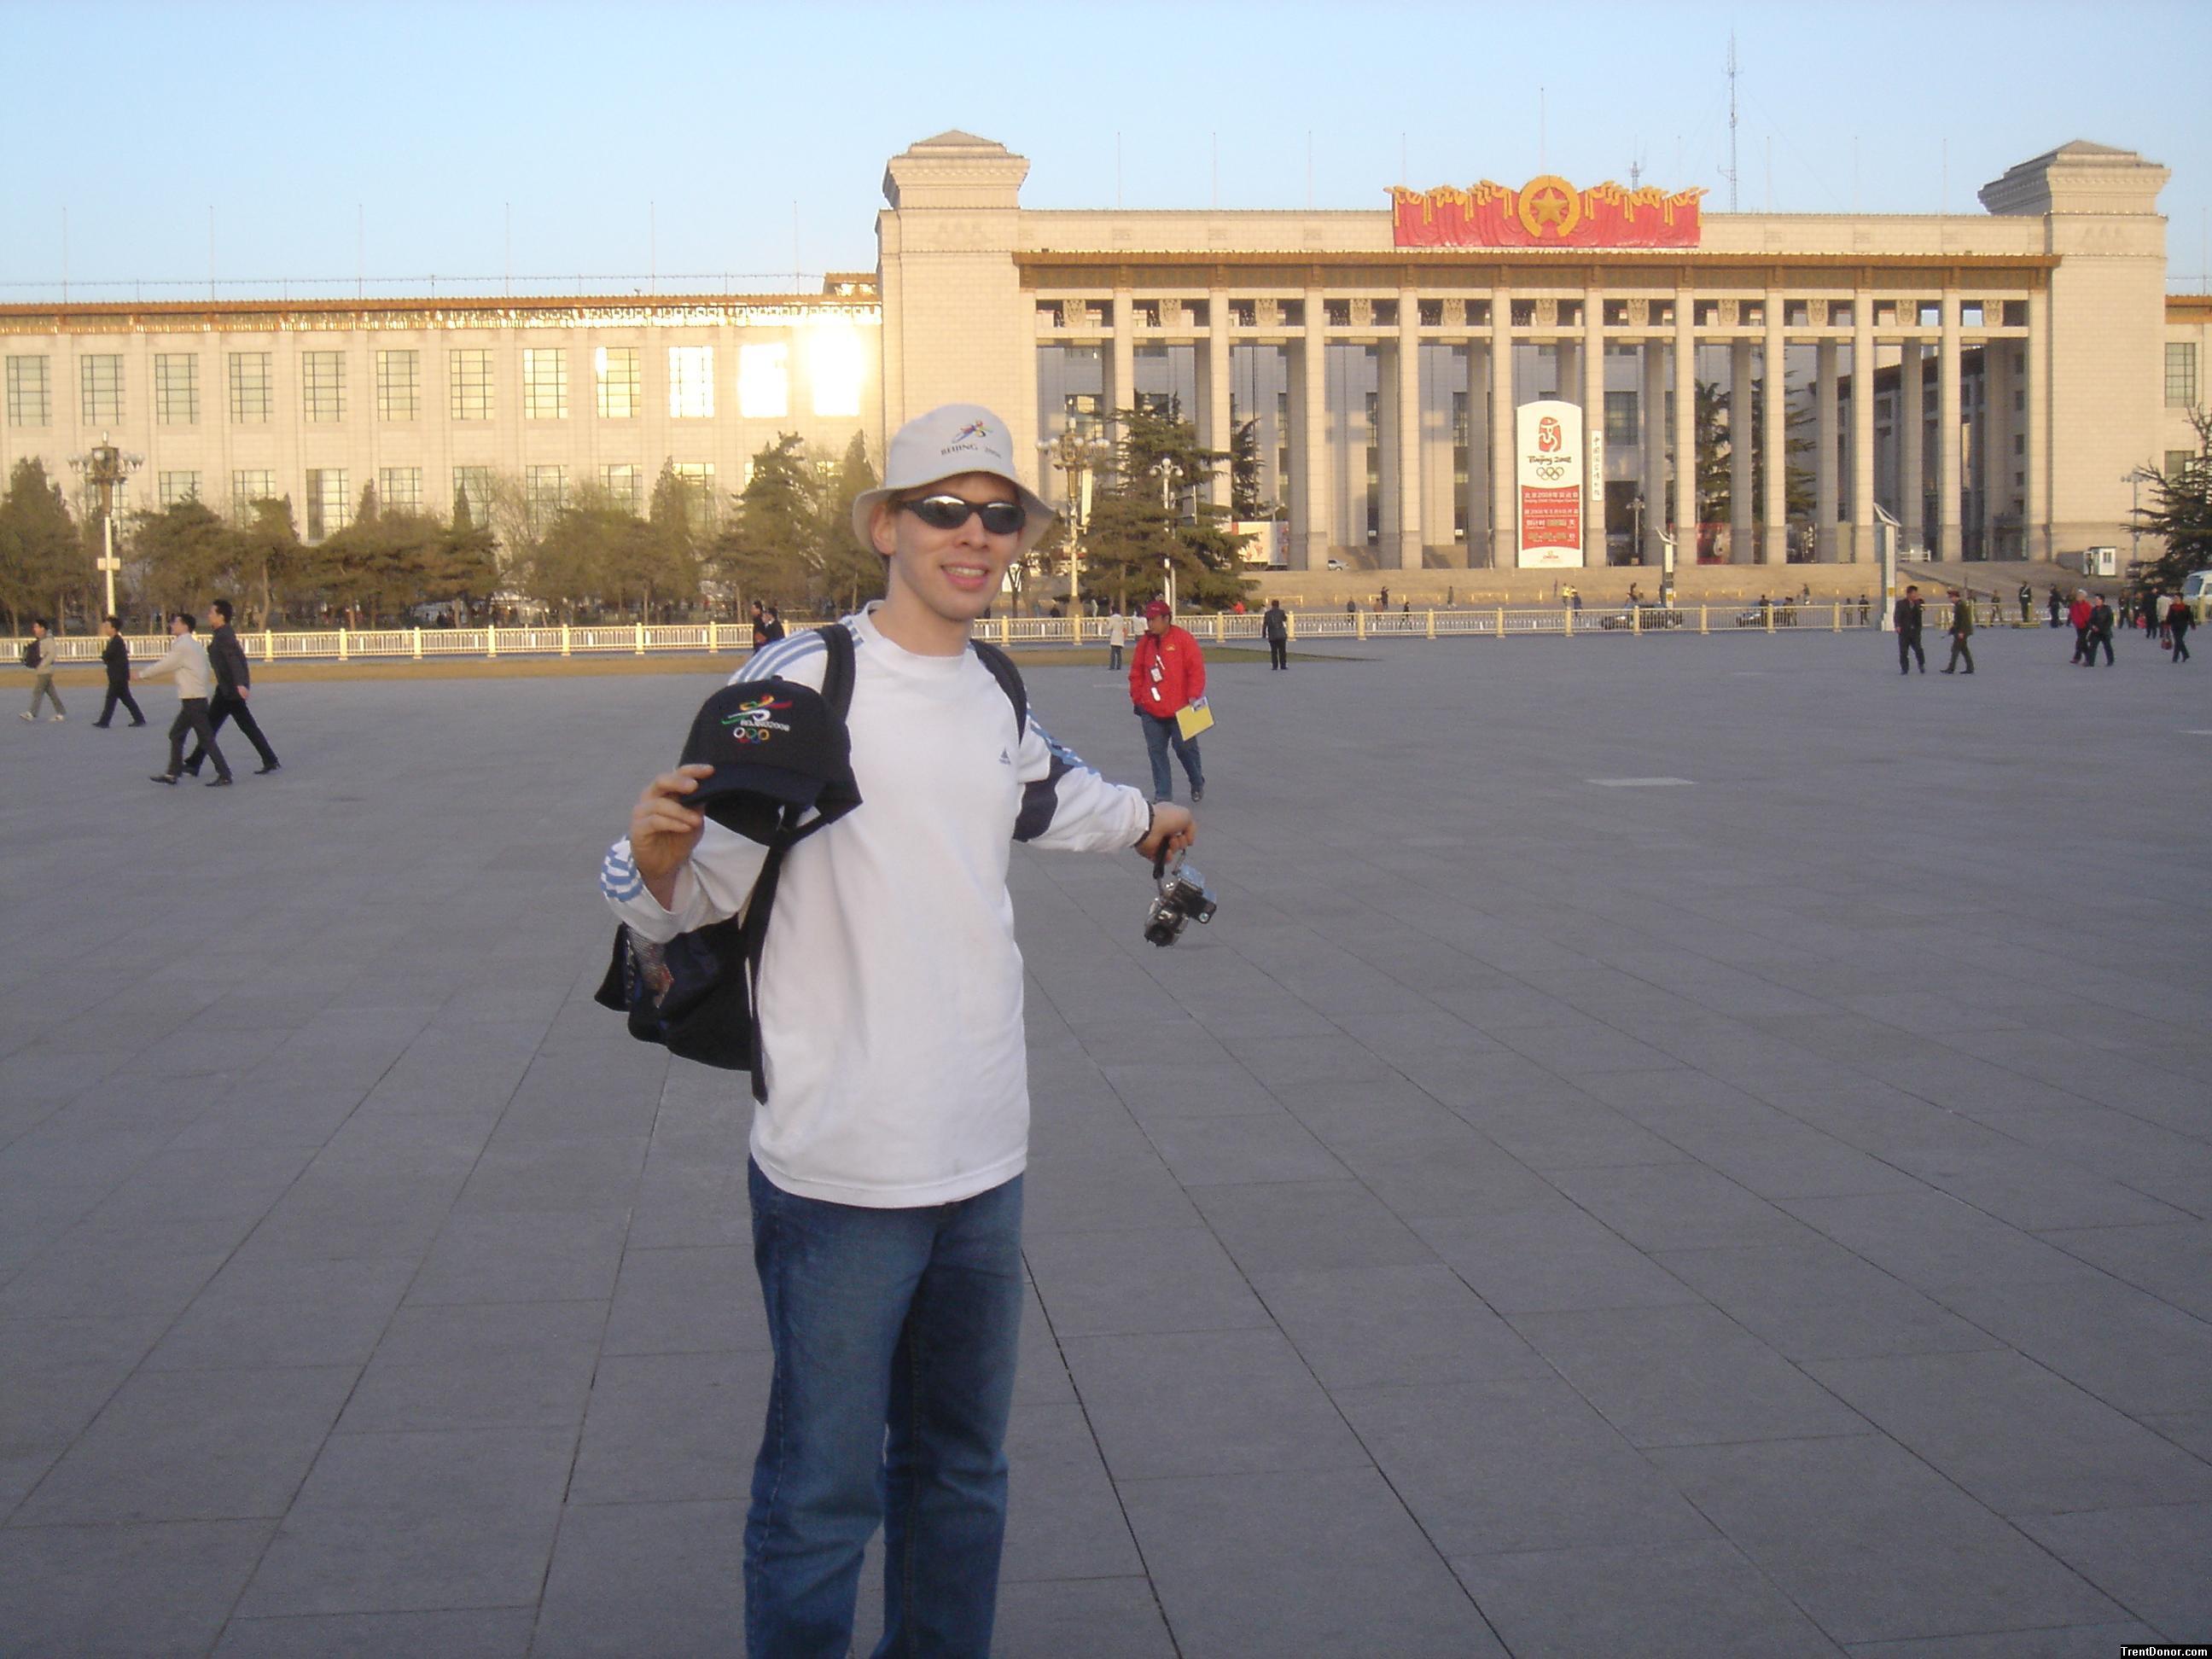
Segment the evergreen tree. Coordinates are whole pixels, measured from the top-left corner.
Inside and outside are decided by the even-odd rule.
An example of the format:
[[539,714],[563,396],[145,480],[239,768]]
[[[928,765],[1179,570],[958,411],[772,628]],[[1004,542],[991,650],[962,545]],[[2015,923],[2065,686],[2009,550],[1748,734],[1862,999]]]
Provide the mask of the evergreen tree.
[[26,458],[13,465],[5,497],[0,499],[0,605],[8,611],[14,632],[26,633],[25,615],[61,614],[60,598],[66,590],[83,580],[81,538],[60,489],[48,479],[41,462]]
[[1263,476],[1256,416],[1237,426],[1232,432],[1231,456],[1232,512],[1238,520],[1249,521],[1271,516],[1273,507],[1262,497],[1261,485]]
[[2197,453],[2178,472],[2168,474],[2145,469],[2137,474],[2150,495],[2150,505],[2136,509],[2136,519],[2143,533],[2164,539],[2165,550],[2140,577],[2141,585],[2163,593],[2178,592],[2185,575],[2212,567],[2212,412],[2197,407],[2188,416],[2197,439]]
[[143,570],[147,593],[164,611],[184,610],[197,612],[207,594],[229,586],[239,569],[240,540],[220,518],[196,498],[188,497],[157,512],[135,514],[134,552]]
[[802,440],[797,434],[783,433],[753,457],[751,476],[737,497],[734,522],[715,538],[708,559],[738,602],[758,597],[780,608],[806,595],[818,573],[819,480],[807,461]]
[[1115,417],[1118,433],[1104,489],[1097,492],[1083,539],[1084,562],[1097,571],[1085,579],[1086,597],[1110,597],[1124,605],[1164,593],[1167,560],[1175,572],[1178,603],[1188,609],[1224,607],[1243,598],[1252,585],[1243,576],[1239,550],[1248,538],[1229,530],[1230,512],[1202,500],[1204,488],[1231,454],[1206,448],[1171,404],[1168,410],[1125,410]]
[[827,471],[818,494],[815,556],[825,595],[835,611],[848,611],[884,592],[886,563],[880,555],[861,545],[851,527],[852,506],[859,495],[878,486],[879,479],[869,459],[864,434],[855,431],[841,460]]
[[307,551],[298,535],[289,497],[255,500],[248,505],[246,522],[230,531],[234,550],[232,562],[241,583],[257,586],[260,596],[259,612],[265,626],[275,615],[280,591],[289,599],[305,573]]

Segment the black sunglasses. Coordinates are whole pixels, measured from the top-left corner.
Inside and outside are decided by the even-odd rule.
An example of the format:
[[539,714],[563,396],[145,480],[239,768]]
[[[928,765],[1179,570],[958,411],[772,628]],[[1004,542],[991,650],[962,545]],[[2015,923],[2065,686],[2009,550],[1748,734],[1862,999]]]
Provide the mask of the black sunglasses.
[[973,515],[980,516],[983,529],[989,534],[1004,536],[1019,533],[1026,523],[1026,511],[1020,501],[1000,501],[976,503],[947,493],[901,502],[902,509],[911,512],[925,524],[939,530],[949,531],[959,528]]

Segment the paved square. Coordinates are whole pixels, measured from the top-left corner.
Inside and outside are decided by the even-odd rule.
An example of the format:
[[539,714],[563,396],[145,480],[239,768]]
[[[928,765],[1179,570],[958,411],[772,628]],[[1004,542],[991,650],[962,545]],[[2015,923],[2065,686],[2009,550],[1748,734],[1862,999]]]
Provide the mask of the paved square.
[[[1379,642],[1333,659],[1218,665],[1200,863],[1223,897],[1219,921],[1164,952],[1139,939],[1147,886],[1137,860],[1016,854],[1036,1107],[1024,1338],[1000,1650],[1016,1656],[2081,1653],[2212,1634],[2212,681],[2128,638],[2116,670],[2069,669],[2060,634],[1983,634],[1978,685],[1897,673],[1881,635]],[[0,1650],[13,1653],[726,1655],[739,1646],[738,1549],[766,1366],[743,1195],[746,1104],[733,1081],[635,1044],[589,1000],[611,931],[592,886],[600,851],[714,680],[695,675],[268,685],[256,701],[286,769],[225,792],[151,787],[168,694],[145,732],[8,722],[0,869]],[[1142,744],[1115,678],[1097,667],[1035,665],[1032,701],[1058,735],[1117,777],[1143,777]]]

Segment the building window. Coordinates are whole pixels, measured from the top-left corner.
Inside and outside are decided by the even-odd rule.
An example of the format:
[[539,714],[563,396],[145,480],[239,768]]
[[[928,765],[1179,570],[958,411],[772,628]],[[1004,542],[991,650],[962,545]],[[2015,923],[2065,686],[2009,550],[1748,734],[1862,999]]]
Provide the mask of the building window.
[[636,516],[643,512],[643,480],[641,468],[636,464],[603,464],[599,471],[600,488],[612,504]]
[[301,353],[301,377],[304,420],[309,423],[336,423],[344,420],[344,355],[342,351],[313,350]]
[[594,361],[598,416],[608,419],[630,419],[639,415],[642,404],[639,349],[633,347],[599,347],[595,349]]
[[2197,401],[2197,366],[2196,344],[2191,342],[2169,342],[2166,343],[2165,363],[2165,403],[2167,407],[2193,408]]
[[52,404],[49,360],[46,356],[10,356],[6,359],[6,414],[9,424],[29,427],[46,427],[52,424]]
[[122,419],[123,358],[118,354],[91,354],[80,357],[82,423],[90,425],[118,423]]
[[565,349],[523,349],[524,411],[526,420],[559,420],[568,417],[568,366]]
[[713,532],[716,519],[714,491],[715,468],[712,463],[673,463],[673,474],[683,488],[687,526],[693,536],[708,535]]
[[738,394],[740,416],[749,419],[781,419],[789,414],[788,345],[780,343],[741,345],[738,351]]
[[1351,319],[1351,302],[1346,299],[1324,299],[1323,303],[1324,322],[1327,326],[1336,327],[1348,326]]
[[307,514],[304,539],[315,543],[345,528],[350,523],[351,507],[348,471],[342,469],[308,470],[306,475]]
[[1917,326],[1923,328],[1942,326],[1942,308],[1940,301],[1917,301],[1915,313]]
[[234,470],[231,475],[230,512],[234,520],[243,523],[251,517],[252,504],[258,501],[276,499],[273,472],[264,469]]
[[672,346],[668,349],[669,385],[669,414],[672,418],[712,418],[714,413],[714,347],[703,346]]
[[525,506],[532,530],[539,530],[549,525],[565,505],[566,484],[565,465],[531,465],[525,468]]
[[1981,300],[1960,301],[1960,326],[1978,328],[1984,326],[1984,306]]
[[482,527],[489,523],[493,492],[494,470],[488,466],[472,465],[454,468],[454,494],[467,507],[471,524]]
[[420,417],[420,352],[412,349],[379,350],[375,356],[379,419],[393,422],[411,422]]
[[2017,455],[2024,455],[2025,452],[2024,434],[2014,434],[2012,441],[2012,453]]
[[269,422],[271,412],[271,357],[269,352],[233,352],[228,357],[228,393],[231,421],[237,424],[261,424]]
[[1231,322],[1235,326],[1249,328],[1256,325],[1257,301],[1253,299],[1233,299],[1230,303]]
[[493,415],[493,352],[488,349],[458,349],[449,350],[450,418],[455,422],[489,422]]
[[1065,316],[1061,303],[1056,301],[1042,301],[1036,302],[1036,312],[1038,327],[1056,330],[1065,326]]
[[1623,447],[1633,445],[1638,441],[1638,392],[1632,391],[1609,391],[1605,393],[1605,441],[1608,446]]
[[2028,301],[2008,300],[2002,302],[2002,312],[2003,327],[2010,328],[2026,328],[2028,325]]
[[808,372],[813,414],[817,417],[853,418],[860,416],[866,379],[866,356],[861,337],[855,329],[830,323],[809,331]]
[[161,471],[157,477],[158,506],[164,510],[181,501],[198,500],[200,491],[200,473],[197,471]]
[[1510,303],[1510,321],[1512,327],[1534,326],[1537,318],[1536,302],[1533,300],[1514,299]]
[[154,359],[154,388],[156,423],[165,425],[196,425],[198,418],[198,359],[195,354],[156,354]]
[[387,467],[378,470],[378,496],[380,508],[419,513],[422,508],[422,470],[418,467]]
[[2181,480],[2190,471],[2197,459],[2194,452],[2185,450],[2171,450],[2165,453],[2163,472],[2168,479]]
[[1846,327],[1854,325],[1855,316],[1853,303],[1850,301],[1836,301],[1829,302],[1827,311],[1828,325],[1832,327]]
[[1419,300],[1418,303],[1418,323],[1425,327],[1440,326],[1443,320],[1443,302],[1440,300]]
[[1277,312],[1279,325],[1289,328],[1303,328],[1305,324],[1305,312],[1303,300],[1280,300],[1277,303]]

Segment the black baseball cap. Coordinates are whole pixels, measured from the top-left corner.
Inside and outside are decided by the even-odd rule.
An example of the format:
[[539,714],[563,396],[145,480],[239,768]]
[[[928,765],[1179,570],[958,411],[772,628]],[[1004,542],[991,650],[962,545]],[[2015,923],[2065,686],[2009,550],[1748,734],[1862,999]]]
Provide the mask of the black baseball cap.
[[788,807],[815,810],[819,823],[845,815],[862,800],[851,769],[848,734],[817,691],[801,684],[774,678],[727,685],[707,697],[696,715],[682,755],[682,763],[711,765],[713,775],[700,780],[689,801],[716,822],[763,845],[772,840]]

